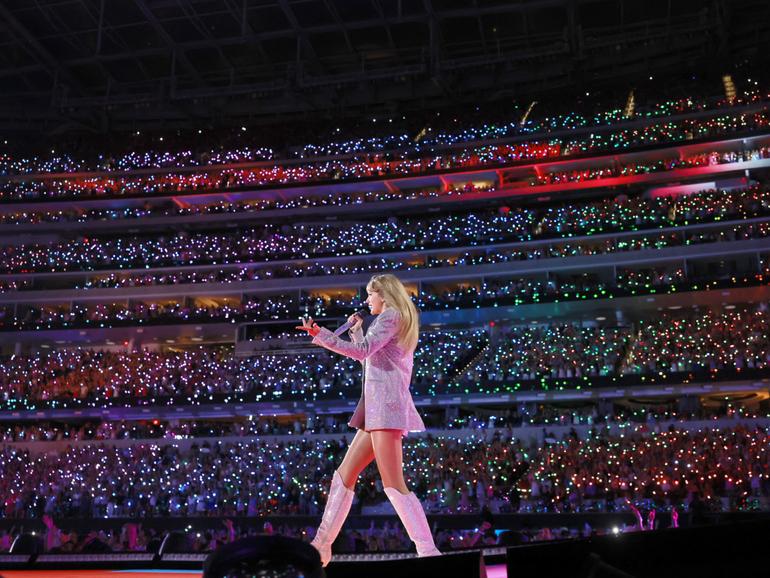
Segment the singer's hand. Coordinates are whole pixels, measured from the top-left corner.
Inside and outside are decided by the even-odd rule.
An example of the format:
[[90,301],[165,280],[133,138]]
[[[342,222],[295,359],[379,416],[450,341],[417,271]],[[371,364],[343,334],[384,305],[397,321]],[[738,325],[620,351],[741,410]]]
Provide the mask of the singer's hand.
[[362,328],[363,318],[357,314],[354,314],[349,317],[347,321],[353,324],[348,331],[355,332]]
[[305,331],[314,338],[320,331],[320,327],[314,322],[312,318],[308,317],[302,319],[302,326],[296,326],[295,329]]

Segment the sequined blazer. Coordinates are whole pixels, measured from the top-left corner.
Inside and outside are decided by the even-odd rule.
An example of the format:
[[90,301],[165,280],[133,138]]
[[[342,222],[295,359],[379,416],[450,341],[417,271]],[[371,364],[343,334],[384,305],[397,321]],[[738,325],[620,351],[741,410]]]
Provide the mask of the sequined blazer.
[[324,327],[314,338],[313,343],[362,362],[364,373],[362,396],[349,423],[353,427],[367,431],[378,429],[399,429],[403,431],[423,431],[425,426],[416,409],[409,390],[413,365],[413,352],[407,351],[399,345],[397,336],[401,319],[398,311],[387,307],[372,323],[364,336],[360,330],[351,333],[351,341],[342,340]]

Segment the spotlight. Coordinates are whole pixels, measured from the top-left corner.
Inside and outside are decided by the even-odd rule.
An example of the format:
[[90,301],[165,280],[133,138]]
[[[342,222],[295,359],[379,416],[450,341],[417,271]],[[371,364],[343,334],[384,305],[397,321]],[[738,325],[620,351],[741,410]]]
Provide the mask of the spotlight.
[[729,103],[733,103],[736,97],[736,91],[734,83],[731,74],[726,74],[722,76],[723,84],[726,98]]
[[526,111],[522,117],[519,123],[520,127],[525,125],[530,114],[532,110],[537,103],[537,101],[532,101],[528,107]]
[[630,118],[634,116],[635,112],[635,99],[634,92],[635,91],[631,90],[628,96],[626,104],[624,111],[624,117]]

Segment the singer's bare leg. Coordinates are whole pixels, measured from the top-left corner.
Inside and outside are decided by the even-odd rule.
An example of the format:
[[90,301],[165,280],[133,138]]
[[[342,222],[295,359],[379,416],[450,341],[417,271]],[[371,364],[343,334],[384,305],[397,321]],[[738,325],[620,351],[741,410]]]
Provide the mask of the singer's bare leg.
[[424,509],[419,499],[414,493],[409,491],[404,481],[403,472],[402,430],[372,430],[371,434],[374,451],[386,495],[416,548],[418,557],[442,555],[436,547]]
[[375,455],[372,443],[372,437],[369,432],[359,429],[349,447],[341,464],[337,470],[345,486],[349,489],[353,489],[360,474],[374,459]]
[[403,494],[410,493],[403,478],[403,465],[402,434],[401,430],[391,429],[383,429],[370,431],[372,444],[377,465],[384,487],[394,488]]
[[328,498],[319,527],[311,544],[318,550],[322,565],[326,566],[332,558],[332,545],[342,527],[351,507],[354,497],[353,489],[360,472],[374,459],[374,454],[370,435],[363,430],[359,430],[348,448],[342,463],[333,476]]

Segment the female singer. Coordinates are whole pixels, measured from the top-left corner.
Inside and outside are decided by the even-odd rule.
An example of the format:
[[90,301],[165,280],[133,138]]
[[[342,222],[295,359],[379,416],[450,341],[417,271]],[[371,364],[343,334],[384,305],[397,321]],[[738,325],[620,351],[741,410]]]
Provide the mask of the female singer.
[[409,431],[424,431],[424,424],[417,412],[409,390],[413,365],[413,355],[418,339],[419,324],[417,311],[401,281],[392,274],[373,275],[367,286],[366,303],[376,318],[364,336],[361,328],[363,320],[355,315],[348,320],[355,323],[350,330],[351,342],[340,339],[327,329],[319,327],[311,318],[303,319],[303,325],[297,328],[313,336],[313,343],[362,362],[364,369],[363,393],[349,424],[358,430],[340,466],[334,473],[321,523],[312,544],[320,553],[323,567],[331,560],[331,546],[340,530],[352,504],[354,487],[359,475],[374,458],[383,482],[385,492],[415,545],[419,556],[441,555],[436,548],[421,502],[405,485],[403,473],[402,437]]

